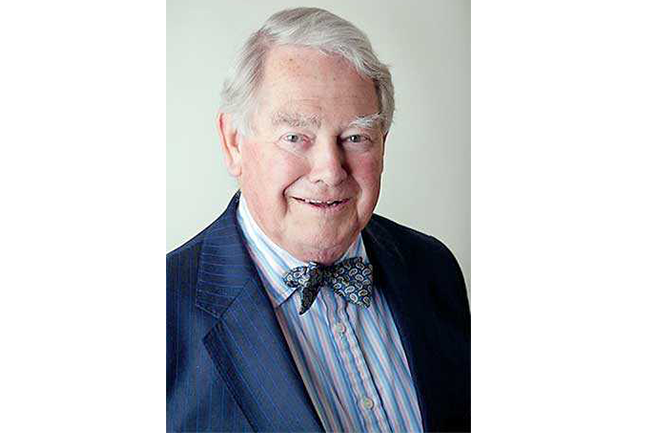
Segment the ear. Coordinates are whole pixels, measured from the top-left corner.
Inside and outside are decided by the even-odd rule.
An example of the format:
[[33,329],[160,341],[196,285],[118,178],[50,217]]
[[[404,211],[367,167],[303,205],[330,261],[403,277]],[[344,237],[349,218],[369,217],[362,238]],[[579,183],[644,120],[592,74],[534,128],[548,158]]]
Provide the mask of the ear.
[[389,131],[387,131],[383,136],[383,143],[382,154],[382,158],[384,157],[386,146],[386,142]]
[[224,159],[228,170],[231,176],[238,178],[241,174],[241,160],[240,141],[241,137],[233,126],[232,115],[227,113],[219,113],[217,117],[217,127],[224,155]]

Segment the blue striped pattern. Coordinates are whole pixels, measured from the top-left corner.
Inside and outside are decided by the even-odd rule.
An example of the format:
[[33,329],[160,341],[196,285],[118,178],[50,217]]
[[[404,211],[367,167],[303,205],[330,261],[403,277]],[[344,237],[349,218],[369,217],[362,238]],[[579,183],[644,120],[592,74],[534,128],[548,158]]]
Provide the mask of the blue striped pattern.
[[[413,383],[402,344],[390,310],[380,290],[374,289],[371,308],[360,308],[347,302],[328,288],[323,288],[309,311],[299,316],[300,294],[283,283],[282,276],[293,267],[306,265],[275,245],[261,230],[250,215],[242,195],[237,215],[250,254],[257,268],[303,382],[325,429],[329,431],[422,431],[422,420]],[[341,259],[359,256],[367,261],[367,254],[360,235]]]
[[[167,422],[167,431],[227,431],[248,432],[253,430],[225,385],[210,359],[206,350],[195,350],[202,347],[202,337],[212,328],[214,320],[205,319],[206,314],[195,308],[195,287],[200,277],[196,271],[201,255],[201,242],[190,241],[181,248],[167,255]],[[210,254],[210,250],[205,248],[204,254]]]

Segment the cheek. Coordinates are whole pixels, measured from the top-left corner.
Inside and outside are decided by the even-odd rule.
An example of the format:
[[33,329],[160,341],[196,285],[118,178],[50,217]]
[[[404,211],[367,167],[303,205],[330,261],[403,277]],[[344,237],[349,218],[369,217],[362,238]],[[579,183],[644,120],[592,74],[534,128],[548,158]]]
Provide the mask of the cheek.
[[379,157],[368,157],[370,158],[361,159],[356,161],[353,167],[354,177],[359,185],[366,193],[376,189],[378,190],[380,185],[381,175],[383,171],[383,158]]
[[306,174],[308,170],[309,165],[304,158],[298,157],[297,156],[285,153],[281,153],[274,162],[275,171],[281,183],[288,187]]
[[252,147],[248,147],[244,160],[244,174],[249,183],[256,185],[256,189],[266,191],[267,199],[276,199],[281,197],[287,188],[304,175],[306,165],[304,159],[280,150],[271,143],[257,143]]

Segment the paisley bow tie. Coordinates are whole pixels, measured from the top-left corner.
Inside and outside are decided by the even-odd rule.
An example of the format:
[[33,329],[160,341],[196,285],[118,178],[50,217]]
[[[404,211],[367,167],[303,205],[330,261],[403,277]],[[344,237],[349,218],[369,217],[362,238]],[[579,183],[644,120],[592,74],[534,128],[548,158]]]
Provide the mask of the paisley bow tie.
[[372,265],[363,262],[361,256],[344,260],[331,266],[324,266],[311,261],[307,266],[296,267],[288,271],[283,278],[285,284],[289,287],[301,289],[301,306],[298,314],[304,314],[310,308],[319,292],[321,287],[329,285],[336,293],[355,305],[369,307],[372,293]]

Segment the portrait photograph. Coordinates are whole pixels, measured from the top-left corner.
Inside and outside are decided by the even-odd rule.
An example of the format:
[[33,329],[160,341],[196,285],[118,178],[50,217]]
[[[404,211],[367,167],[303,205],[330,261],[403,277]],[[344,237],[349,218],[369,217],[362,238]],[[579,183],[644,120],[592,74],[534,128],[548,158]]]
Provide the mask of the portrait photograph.
[[470,431],[470,1],[394,2],[317,2],[308,6],[279,1],[227,3],[170,0],[167,11],[167,429],[175,431]]

